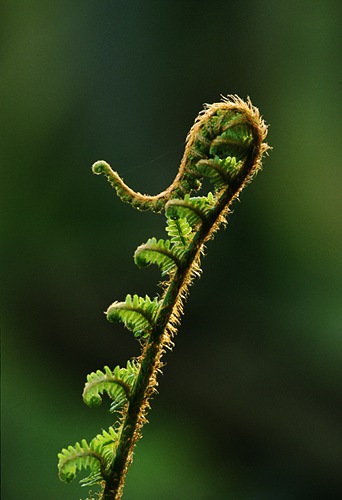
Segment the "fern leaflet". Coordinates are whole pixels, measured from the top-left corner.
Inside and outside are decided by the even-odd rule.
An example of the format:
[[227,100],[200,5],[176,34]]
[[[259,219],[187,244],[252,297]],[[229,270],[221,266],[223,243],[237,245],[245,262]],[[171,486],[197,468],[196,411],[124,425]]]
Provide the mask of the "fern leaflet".
[[190,243],[193,237],[193,230],[186,218],[175,218],[167,217],[167,225],[166,230],[171,239],[167,240],[151,238],[144,244],[139,246],[135,252],[134,257],[135,263],[140,267],[145,267],[151,264],[157,264],[160,268],[163,276],[171,273],[181,266],[182,258]]
[[194,235],[192,228],[188,221],[184,218],[174,218],[167,217],[167,223],[166,230],[169,236],[171,236],[171,243],[173,244],[173,248],[181,254],[186,250]]
[[213,157],[215,158],[199,160],[198,164],[198,168],[202,175],[209,178],[209,179],[213,184],[216,191],[221,189],[229,184],[230,180],[238,173],[242,165],[241,161],[237,162],[236,158],[228,156],[229,157],[221,159],[217,156]]
[[134,336],[138,338],[147,338],[154,326],[154,319],[159,307],[158,297],[151,300],[146,294],[145,298],[140,297],[136,294],[132,297],[129,293],[126,297],[125,302],[121,302],[115,301],[108,309],[106,313],[107,319],[111,322],[119,321],[124,323],[125,327],[133,332]]
[[166,212],[167,216],[174,219],[177,218],[185,218],[192,228],[201,222],[206,223],[208,214],[213,207],[215,202],[215,199],[213,193],[209,192],[207,196],[199,197],[190,197],[190,194],[185,195],[184,200],[172,199],[166,204]]
[[164,240],[162,239],[158,240],[155,238],[150,238],[146,243],[139,246],[134,253],[134,260],[137,265],[142,268],[146,267],[151,264],[155,264],[159,266],[161,270],[162,276],[172,273],[180,264],[180,258],[171,246],[171,240]]
[[110,427],[108,431],[103,431],[102,434],[99,434],[88,444],[84,438],[81,442],[63,449],[58,455],[59,461],[58,465],[59,471],[59,476],[61,480],[67,483],[71,482],[76,476],[77,471],[86,468],[91,468],[91,474],[80,482],[84,486],[88,486],[96,484],[100,482],[106,478],[107,470],[115,453],[116,444],[118,439],[118,435],[114,428]]
[[113,401],[110,408],[111,413],[119,409],[129,400],[131,391],[137,374],[139,370],[139,365],[133,361],[128,361],[126,368],[115,367],[113,371],[107,366],[104,367],[104,372],[98,370],[92,373],[87,376],[87,382],[85,385],[83,393],[83,400],[88,406],[92,407],[100,405],[102,401],[102,395],[105,391]]

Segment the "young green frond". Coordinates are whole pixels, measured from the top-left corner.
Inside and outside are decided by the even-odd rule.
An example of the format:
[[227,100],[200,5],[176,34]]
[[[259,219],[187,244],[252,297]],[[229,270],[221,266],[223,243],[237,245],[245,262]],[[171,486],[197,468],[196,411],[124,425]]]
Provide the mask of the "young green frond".
[[155,238],[150,238],[146,243],[139,246],[134,253],[134,260],[137,265],[142,268],[146,267],[151,264],[155,264],[159,266],[163,277],[168,274],[171,274],[180,265],[180,261],[179,257],[172,247],[171,244],[171,240],[164,240],[162,239],[158,240]]
[[154,318],[158,310],[159,304],[158,298],[150,299],[147,295],[143,298],[136,295],[132,297],[129,293],[124,302],[114,302],[108,309],[106,313],[107,319],[111,322],[121,321],[126,327],[126,328],[132,331],[135,337],[140,338],[147,338],[154,326]]
[[132,387],[139,369],[139,365],[133,361],[128,361],[126,368],[115,367],[113,371],[107,366],[104,367],[104,372],[98,370],[92,373],[87,376],[87,382],[85,385],[83,393],[83,400],[88,406],[92,407],[100,405],[102,401],[102,395],[105,391],[113,401],[111,405],[111,412],[115,411],[119,409],[129,400]]
[[[101,483],[102,491],[99,496],[103,500],[121,500],[126,475],[132,460],[134,447],[146,422],[151,400],[156,391],[158,374],[163,366],[162,358],[167,348],[171,348],[183,311],[183,306],[193,280],[201,274],[201,259],[206,244],[225,221],[232,202],[260,169],[262,156],[269,148],[265,141],[267,128],[258,111],[249,99],[245,102],[235,95],[224,98],[221,102],[206,106],[196,119],[188,135],[184,153],[177,175],[169,187],[156,196],[144,195],[131,189],[106,161],[96,162],[93,166],[93,173],[105,175],[121,199],[139,210],[165,211],[169,240],[151,238],[136,249],[134,256],[135,263],[141,268],[156,263],[161,270],[162,276],[168,275],[167,283],[163,282],[163,294],[151,300],[148,296],[127,295],[124,302],[115,301],[106,311],[107,319],[112,322],[121,321],[141,342],[142,351],[137,361],[129,361],[124,369],[117,366],[112,370],[107,366],[88,375],[83,394],[84,402],[90,406],[100,405],[104,392],[112,400],[111,411],[120,410],[119,417],[113,427],[97,435],[89,444],[84,440],[63,450],[59,455],[59,474],[63,481],[70,482],[81,468],[91,468],[91,474],[81,482],[84,486]],[[206,196],[191,197],[192,193],[200,189],[205,177],[213,184],[212,191]]]

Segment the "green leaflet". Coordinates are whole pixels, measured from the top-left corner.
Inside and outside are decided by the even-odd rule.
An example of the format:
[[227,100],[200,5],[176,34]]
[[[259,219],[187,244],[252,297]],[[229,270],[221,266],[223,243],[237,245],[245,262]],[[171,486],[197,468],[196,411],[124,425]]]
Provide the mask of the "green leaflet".
[[114,302],[108,309],[106,313],[108,321],[113,322],[118,321],[123,322],[127,329],[132,331],[135,337],[140,338],[147,338],[154,325],[154,318],[158,310],[159,306],[158,298],[150,299],[147,295],[143,298],[136,295],[132,296],[128,294],[124,302]]
[[118,439],[118,435],[114,428],[110,427],[108,431],[104,431],[96,436],[89,444],[84,438],[81,442],[63,449],[58,455],[59,461],[58,466],[60,479],[67,483],[71,482],[76,476],[77,471],[86,468],[91,468],[91,474],[86,478],[79,482],[84,486],[88,486],[96,484],[105,479],[110,464],[115,454],[116,445]]
[[113,371],[107,366],[104,367],[104,372],[100,371],[93,372],[87,376],[87,382],[85,385],[83,393],[83,400],[88,406],[92,407],[100,405],[102,401],[102,395],[105,391],[113,401],[110,408],[111,413],[119,409],[129,400],[132,387],[139,370],[139,366],[137,362],[132,361],[128,361],[126,368],[115,367]]
[[210,145],[208,158],[217,156],[222,159],[229,157],[236,157],[240,160],[244,159],[247,155],[253,141],[253,132],[248,121],[244,115],[239,113],[230,116],[222,114],[218,114],[219,133],[213,139]]
[[194,234],[191,226],[188,221],[184,218],[175,218],[175,219],[168,217],[167,222],[166,231],[171,238],[171,243],[173,244],[173,248],[177,253],[177,251],[182,255],[187,248],[192,239]]
[[167,240],[151,238],[144,244],[140,245],[134,253],[134,260],[137,265],[142,268],[154,263],[159,266],[163,277],[168,274],[171,274],[182,265],[182,259],[193,237],[193,229],[186,218],[174,217],[176,218],[167,217],[167,223],[166,230],[171,239]]
[[134,253],[134,260],[137,265],[142,268],[146,267],[151,264],[155,264],[159,266],[163,276],[172,273],[180,264],[180,258],[171,246],[171,240],[164,240],[162,239],[158,240],[155,238],[150,238],[146,243],[139,246]]
[[198,223],[207,223],[207,218],[214,205],[215,201],[213,193],[209,192],[207,196],[199,197],[191,197],[187,193],[183,200],[175,199],[170,199],[166,206],[166,215],[171,218],[181,218],[186,219],[190,226],[193,227],[198,225]]
[[208,177],[213,184],[216,191],[221,189],[225,187],[230,181],[239,171],[242,165],[242,161],[238,162],[234,156],[221,159],[217,156],[212,159],[208,159],[200,160],[197,165],[199,170],[203,176]]

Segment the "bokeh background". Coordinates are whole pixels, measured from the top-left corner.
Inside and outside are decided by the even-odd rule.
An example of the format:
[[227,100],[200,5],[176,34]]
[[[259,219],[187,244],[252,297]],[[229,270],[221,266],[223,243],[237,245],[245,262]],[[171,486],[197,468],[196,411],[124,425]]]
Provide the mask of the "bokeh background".
[[240,1],[77,0],[71,1],[3,0],[1,9],[0,66],[1,136],[2,316],[2,498],[6,500],[29,499],[74,500],[88,495],[77,483],[65,485],[57,479],[57,452],[83,438],[89,439],[112,422],[107,403],[95,411],[84,406],[81,395],[87,373],[104,366],[122,364],[139,352],[137,342],[119,325],[107,324],[103,312],[113,300],[122,300],[127,293],[156,294],[159,277],[158,269],[139,270],[132,261],[133,250],[151,236],[164,237],[163,216],[137,212],[119,201],[105,179],[91,174],[91,163],[106,158],[132,188],[155,195],[173,180],[184,148],[184,139],[203,103],[218,101],[221,94],[249,95],[270,125],[268,140],[273,149],[264,162],[264,170],[236,203],[228,226],[208,246],[201,279],[194,284],[173,353],[168,353],[160,388],[129,473],[124,498],[138,500],[226,500],[293,500],[342,498],[342,326],[341,311],[342,259],[341,208],[341,4],[339,0]]

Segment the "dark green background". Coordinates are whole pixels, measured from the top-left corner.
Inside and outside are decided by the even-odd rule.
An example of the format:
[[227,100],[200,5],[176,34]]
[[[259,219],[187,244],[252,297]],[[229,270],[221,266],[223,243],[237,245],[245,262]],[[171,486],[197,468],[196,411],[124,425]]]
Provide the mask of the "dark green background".
[[107,364],[113,367],[138,353],[138,344],[122,326],[107,324],[103,312],[113,300],[122,300],[127,293],[157,293],[158,269],[138,270],[131,258],[136,247],[152,236],[163,237],[164,217],[136,212],[120,202],[104,179],[91,175],[91,163],[106,158],[132,188],[155,195],[173,180],[183,151],[185,137],[203,103],[218,101],[221,94],[249,95],[270,125],[268,141],[273,147],[261,174],[241,196],[242,204],[236,203],[228,227],[209,244],[203,266],[203,277],[194,285],[174,350],[164,358],[167,363],[144,436],[137,448],[124,496],[128,500],[268,500],[337,499],[342,497],[342,365],[341,277],[342,261],[341,208],[341,2],[337,0],[243,1],[71,0],[6,0],[2,1],[0,42],[2,278],[2,499],[67,500],[87,497],[76,482],[68,486],[57,480],[57,454],[62,447],[93,436],[112,422],[107,400],[98,410],[87,409],[80,398],[86,374]]

